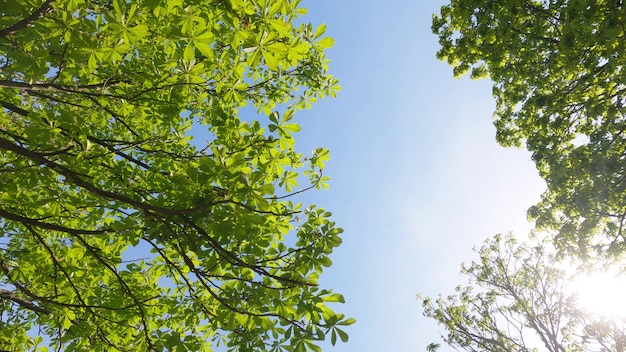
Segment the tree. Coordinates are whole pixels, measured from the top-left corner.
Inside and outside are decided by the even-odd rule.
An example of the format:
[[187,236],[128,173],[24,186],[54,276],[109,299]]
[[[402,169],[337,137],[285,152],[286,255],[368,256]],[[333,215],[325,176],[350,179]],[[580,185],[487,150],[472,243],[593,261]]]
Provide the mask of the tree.
[[626,217],[626,135],[626,81],[624,67],[626,60],[626,38],[625,34],[626,10],[621,0],[586,1],[582,0],[469,0],[453,0],[433,17],[432,30],[438,35],[441,47],[436,56],[452,65],[456,77],[470,71],[472,78],[488,77],[494,82],[493,93],[496,100],[495,123],[499,143],[508,146],[526,145],[548,187],[540,202],[529,210],[530,217],[536,220],[539,228],[559,230],[556,239],[561,250],[586,256],[594,248],[601,252],[623,252],[626,248],[624,228]]
[[[517,243],[512,235],[503,237],[499,235],[486,241],[479,251],[480,260],[467,267],[463,266],[462,273],[470,277],[470,285],[458,286],[455,294],[434,300],[429,298],[423,300],[424,315],[437,321],[447,330],[447,335],[443,337],[444,341],[457,350],[474,351],[538,351],[540,346],[549,352],[592,351],[623,351],[626,340],[623,320],[596,316],[577,306],[576,295],[567,289],[568,278],[565,272],[555,266],[555,253],[543,243],[539,242],[535,246]],[[427,349],[434,352],[440,346],[431,343]]]
[[[332,38],[324,37],[325,25],[299,24],[298,16],[306,13],[297,0],[46,0],[2,1],[0,21],[0,213],[0,350],[45,350],[46,345],[57,350],[88,351],[211,351],[211,345],[222,344],[232,351],[320,351],[316,343],[330,334],[333,343],[348,336],[339,327],[355,321],[331,310],[329,302],[343,302],[342,295],[318,287],[318,277],[331,263],[330,252],[341,243],[340,232],[324,209],[295,202],[293,196],[311,188],[327,188],[327,178],[322,173],[329,152],[320,147],[307,156],[296,151],[292,134],[300,130],[293,113],[338,90],[337,80],[328,73],[324,50],[333,44]],[[268,118],[238,117],[247,104],[246,115],[255,109]]]

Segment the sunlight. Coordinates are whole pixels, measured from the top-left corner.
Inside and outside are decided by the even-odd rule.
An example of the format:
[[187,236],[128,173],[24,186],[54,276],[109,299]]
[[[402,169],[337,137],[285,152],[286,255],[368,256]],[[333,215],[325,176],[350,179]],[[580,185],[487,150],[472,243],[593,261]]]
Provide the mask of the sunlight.
[[626,299],[624,299],[626,290],[626,275],[620,274],[614,270],[610,270],[605,272],[585,273],[576,276],[572,281],[572,288],[575,294],[577,294],[580,308],[606,317],[619,318],[626,318]]

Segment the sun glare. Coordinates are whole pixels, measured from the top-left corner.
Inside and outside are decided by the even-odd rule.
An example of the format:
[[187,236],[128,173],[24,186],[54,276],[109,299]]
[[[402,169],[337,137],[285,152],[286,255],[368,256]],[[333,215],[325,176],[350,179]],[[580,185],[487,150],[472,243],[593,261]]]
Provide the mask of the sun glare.
[[626,301],[625,297],[626,289],[626,275],[620,275],[614,271],[603,272],[584,274],[577,276],[572,282],[572,288],[574,292],[578,297],[578,302],[581,309],[600,315],[611,318],[626,318]]

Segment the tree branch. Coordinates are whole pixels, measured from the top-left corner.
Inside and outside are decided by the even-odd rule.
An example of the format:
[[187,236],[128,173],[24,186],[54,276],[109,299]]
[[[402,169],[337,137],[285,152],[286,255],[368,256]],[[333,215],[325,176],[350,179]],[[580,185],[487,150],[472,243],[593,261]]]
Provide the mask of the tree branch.
[[32,25],[35,21],[42,17],[47,13],[53,10],[52,6],[53,0],[46,0],[39,9],[34,12],[28,17],[17,22],[11,26],[7,28],[0,30],[0,38],[8,36],[13,34],[20,30]]
[[0,299],[6,299],[16,303],[20,306],[38,313],[47,314],[52,313],[47,309],[36,305],[31,301],[27,300],[20,297],[13,292],[5,289],[0,288]]
[[[113,86],[121,81],[115,80],[110,82],[106,82],[94,84],[72,86],[62,85],[54,83],[30,83],[8,80],[0,80],[0,88],[12,88],[31,91],[38,91],[55,90],[73,93],[80,93],[92,95],[97,95],[99,94],[87,92],[88,90],[97,89],[104,89],[110,86]],[[107,94],[101,94],[109,97],[124,98],[123,96]]]
[[80,235],[78,234],[89,235],[98,235],[112,232],[114,231],[106,229],[96,230],[85,230],[69,228],[60,225],[47,223],[41,221],[16,214],[11,213],[1,208],[0,209],[0,217],[10,220],[16,221],[25,225],[28,225],[44,229],[58,231],[74,235]]
[[218,254],[226,259],[234,265],[236,265],[247,268],[260,275],[266,276],[277,280],[283,283],[300,286],[317,286],[317,284],[296,279],[292,279],[284,276],[270,273],[262,267],[252,264],[247,263],[241,259],[235,254],[222,246],[200,226],[189,218],[183,216],[179,216],[183,221],[201,235],[206,238],[210,246],[216,250]]
[[23,116],[26,117],[28,116],[29,112],[19,107],[15,106],[15,105],[4,101],[0,101],[0,105],[4,108],[5,108],[13,112]]
[[189,212],[192,210],[180,210],[154,205],[133,199],[125,195],[101,189],[83,179],[79,174],[65,166],[48,159],[41,153],[16,145],[8,140],[0,137],[0,149],[9,150],[17,154],[28,158],[40,164],[45,165],[59,174],[64,176],[78,186],[96,195],[109,199],[121,202],[144,211],[154,211],[160,213],[172,215],[181,215]]

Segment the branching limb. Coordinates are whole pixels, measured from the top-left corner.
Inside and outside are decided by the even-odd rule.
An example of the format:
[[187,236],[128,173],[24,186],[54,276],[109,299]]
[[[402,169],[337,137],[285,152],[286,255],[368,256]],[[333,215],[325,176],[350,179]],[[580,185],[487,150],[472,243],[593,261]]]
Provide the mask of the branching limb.
[[97,235],[109,233],[113,231],[107,229],[95,230],[88,230],[76,229],[70,228],[55,224],[52,224],[40,221],[39,220],[16,214],[9,212],[4,209],[0,208],[0,217],[10,220],[18,222],[22,224],[36,227],[44,229],[58,231],[74,235],[82,234],[83,235]]
[[22,307],[33,311],[42,314],[49,314],[50,312],[48,309],[38,306],[31,301],[20,297],[13,292],[5,289],[0,288],[0,299],[7,299],[11,301],[16,303]]
[[53,10],[52,6],[53,0],[46,0],[39,8],[28,17],[17,22],[11,26],[4,29],[0,30],[0,38],[2,38],[13,34],[20,30],[30,26],[37,20],[42,17],[47,13]]
[[0,101],[0,105],[4,108],[5,108],[13,112],[25,117],[28,116],[29,112],[19,107],[15,106],[15,105],[4,101]]

